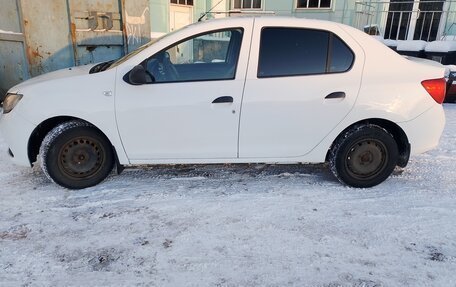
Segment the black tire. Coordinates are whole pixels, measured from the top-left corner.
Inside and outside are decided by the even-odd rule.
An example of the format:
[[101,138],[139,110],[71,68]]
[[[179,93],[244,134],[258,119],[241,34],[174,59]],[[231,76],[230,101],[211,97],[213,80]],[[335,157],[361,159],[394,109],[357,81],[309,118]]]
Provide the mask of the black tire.
[[333,145],[330,151],[329,158],[329,164],[332,172],[340,182],[352,187],[363,188],[371,187],[379,184],[389,177],[397,164],[399,154],[397,144],[392,135],[386,130],[379,126],[370,124],[355,126],[347,131],[338,138]]
[[40,151],[41,166],[47,177],[56,183],[68,189],[80,189],[93,186],[101,182],[109,175],[113,168],[114,162],[114,156],[112,147],[108,139],[93,126],[86,122],[74,120],[62,123],[57,126],[48,133],[41,144]]

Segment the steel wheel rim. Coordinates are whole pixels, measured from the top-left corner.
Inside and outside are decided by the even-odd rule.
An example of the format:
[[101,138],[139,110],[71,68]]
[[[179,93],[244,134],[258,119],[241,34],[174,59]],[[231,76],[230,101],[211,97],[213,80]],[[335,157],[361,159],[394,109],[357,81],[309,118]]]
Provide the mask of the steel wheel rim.
[[90,137],[78,137],[70,140],[61,147],[59,154],[59,168],[68,176],[79,179],[89,178],[95,175],[101,168],[105,160],[104,150],[100,142]]
[[350,175],[361,180],[368,180],[376,176],[386,168],[388,160],[388,156],[387,149],[384,143],[378,140],[372,139],[363,139],[353,144],[348,151],[346,159],[346,167]]

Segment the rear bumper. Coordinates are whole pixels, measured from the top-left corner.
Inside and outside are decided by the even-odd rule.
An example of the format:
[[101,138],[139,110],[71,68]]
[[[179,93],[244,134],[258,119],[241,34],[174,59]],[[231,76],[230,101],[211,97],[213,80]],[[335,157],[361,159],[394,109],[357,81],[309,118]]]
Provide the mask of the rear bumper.
[[7,152],[14,163],[23,166],[30,166],[31,164],[28,157],[28,144],[29,138],[36,126],[26,120],[13,110],[13,111],[7,114],[0,114],[0,133],[2,138],[4,139],[8,146],[9,150],[0,152]]
[[398,124],[405,132],[411,145],[411,155],[423,153],[435,148],[439,143],[445,124],[445,113],[442,105],[435,104],[434,106],[414,119],[410,121],[399,123]]

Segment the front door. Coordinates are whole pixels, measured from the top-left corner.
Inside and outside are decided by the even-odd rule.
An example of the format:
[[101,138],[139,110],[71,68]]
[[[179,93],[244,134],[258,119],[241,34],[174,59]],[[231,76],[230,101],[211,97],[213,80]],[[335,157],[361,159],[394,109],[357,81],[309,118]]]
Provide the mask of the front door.
[[[145,163],[154,161],[165,162],[169,159],[175,162],[196,162],[200,159],[237,158],[238,131],[241,99],[243,91],[248,50],[245,43],[243,52],[240,52],[242,41],[249,41],[249,37],[245,35],[242,28],[233,28],[200,34],[163,50],[144,60],[141,64],[146,71],[148,84],[132,85],[119,78],[117,86],[116,99],[117,118],[119,130],[126,153],[132,163]],[[178,48],[182,45],[192,48],[188,52]],[[237,68],[238,60],[242,63]]]

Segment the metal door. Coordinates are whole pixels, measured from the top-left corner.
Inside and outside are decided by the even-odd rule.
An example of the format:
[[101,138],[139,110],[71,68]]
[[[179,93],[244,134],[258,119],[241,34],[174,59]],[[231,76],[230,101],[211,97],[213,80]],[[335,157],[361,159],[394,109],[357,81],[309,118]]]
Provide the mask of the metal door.
[[71,51],[71,47],[68,41],[68,27],[69,23],[66,2],[62,1],[46,0],[37,1],[35,0],[18,0],[23,17],[23,26],[26,45],[26,54],[29,66],[29,70],[32,77],[48,72],[71,66],[75,64]]
[[123,8],[124,14],[123,16],[125,24],[125,35],[127,39],[127,52],[130,52],[150,41],[151,28],[150,19],[149,0],[131,0],[129,1],[123,1]]
[[57,1],[53,0],[3,0],[0,12],[0,92],[28,78],[59,69],[74,66],[105,61],[118,58],[142,45],[150,40],[150,25],[149,0],[100,0],[96,1],[78,0]]
[[148,0],[131,1],[109,0],[97,1],[75,0],[69,0],[69,6],[74,57],[77,65],[82,64],[105,61],[118,58],[144,44],[150,40],[150,20]]
[[0,12],[0,101],[3,97],[5,92],[13,85],[26,79],[29,75],[27,61],[25,55],[25,40],[21,25],[20,15],[16,0],[3,0]]

